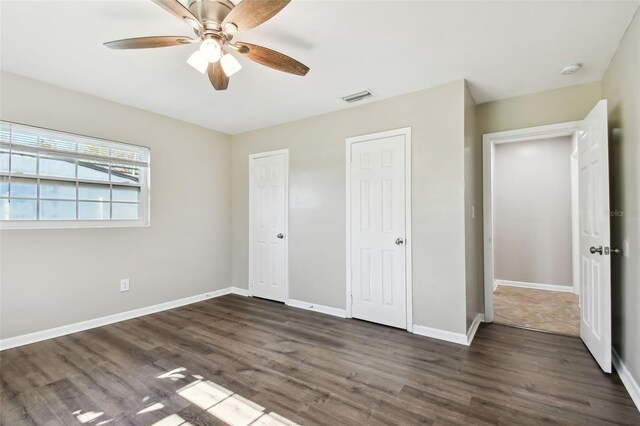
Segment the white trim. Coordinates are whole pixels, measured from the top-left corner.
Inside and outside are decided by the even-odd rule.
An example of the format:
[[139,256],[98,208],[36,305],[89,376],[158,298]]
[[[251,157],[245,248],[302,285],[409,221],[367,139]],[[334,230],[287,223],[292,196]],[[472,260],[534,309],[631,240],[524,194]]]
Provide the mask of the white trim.
[[147,227],[151,226],[149,222],[143,219],[139,220],[92,220],[88,221],[78,220],[24,220],[0,221],[0,231],[47,229],[76,229],[99,228],[124,228]]
[[483,145],[489,141],[495,144],[508,143],[546,139],[567,136],[571,136],[578,130],[583,121],[573,121],[548,125],[531,127],[514,130],[483,134]]
[[413,327],[413,333],[417,335],[433,338],[450,342],[462,345],[467,345],[467,335],[462,333],[456,333],[452,332],[414,324]]
[[[0,340],[0,351],[79,332],[155,313],[230,294],[234,294],[246,297],[250,296],[248,290],[237,287],[228,287],[222,289],[146,307],[80,322],[32,333]],[[429,337],[464,345],[470,345],[474,337],[480,323],[484,321],[484,315],[478,314],[475,318],[467,334],[455,333],[419,325],[413,325],[412,330],[413,334]],[[285,304],[291,307],[303,309],[342,318],[347,318],[346,310],[297,300],[289,299]]]
[[629,394],[631,398],[635,404],[637,409],[640,411],[640,386],[629,370],[628,370],[618,354],[615,350],[612,350],[612,361],[613,365]]
[[492,188],[495,145],[506,143],[546,139],[555,137],[570,136],[576,133],[579,129],[581,122],[577,121],[521,129],[487,134],[483,135],[483,202],[484,222],[483,226],[484,236],[484,268],[485,322],[492,322],[494,317],[493,308],[493,288],[495,281],[494,272],[493,227],[493,193]]
[[[21,129],[32,136],[39,137],[45,136],[50,137],[58,135],[62,139],[76,143],[87,143],[93,146],[100,146],[108,149],[110,153],[115,149],[137,152],[144,160],[129,160],[110,155],[106,156],[82,153],[78,151],[37,147],[15,143],[0,142],[5,149],[30,152],[34,154],[44,154],[48,158],[52,156],[77,160],[81,159],[112,164],[119,164],[139,168],[140,174],[138,183],[122,182],[116,182],[112,180],[110,170],[108,181],[80,178],[76,171],[74,178],[40,175],[39,170],[39,163],[35,174],[13,173],[6,172],[0,173],[1,177],[9,180],[26,178],[35,180],[39,185],[42,180],[69,182],[77,184],[84,183],[94,183],[107,186],[112,190],[114,186],[122,186],[140,188],[140,197],[138,202],[124,202],[130,204],[137,204],[140,217],[134,220],[120,220],[116,219],[92,220],[73,219],[67,220],[0,220],[0,230],[62,229],[107,228],[119,228],[146,227],[150,226],[151,194],[151,148],[139,145],[128,144],[91,136],[82,135],[25,124],[7,121],[0,121],[3,127],[8,126],[11,141],[14,128]],[[39,191],[37,196],[23,199],[37,201],[44,200]],[[76,201],[76,216],[78,216],[78,202],[93,200],[82,200],[77,197],[68,201]],[[107,202],[112,211],[113,204],[118,202],[111,199]],[[40,217],[39,206],[37,212]]]
[[225,294],[234,294],[247,297],[250,297],[249,291],[246,289],[241,288],[233,286],[228,288],[229,292]]
[[252,224],[253,220],[253,182],[252,178],[253,160],[278,155],[285,155],[285,186],[284,190],[285,202],[284,232],[285,238],[283,239],[284,245],[285,275],[284,279],[285,291],[284,300],[279,300],[282,302],[287,302],[289,294],[289,247],[288,243],[289,239],[289,209],[290,205],[289,200],[289,149],[281,149],[259,153],[249,154],[249,238],[248,259],[249,263],[248,280],[248,295],[252,297],[253,267],[253,252],[252,248],[253,234],[253,228]]
[[484,314],[480,313],[478,313],[475,317],[467,333],[466,339],[467,337],[466,346],[470,346],[472,342],[479,327],[480,323],[484,322]]
[[13,348],[78,332],[119,322],[191,304],[205,300],[231,294],[235,294],[247,296],[247,290],[235,287],[228,287],[223,289],[158,304],[89,320],[23,335],[8,338],[0,340],[0,350],[4,350]]
[[292,299],[289,299],[286,303],[286,305],[293,307],[317,312],[342,318],[346,318],[346,310],[323,305],[315,304]]
[[573,293],[579,295],[580,291],[580,261],[579,232],[579,189],[578,185],[579,177],[578,154],[577,144],[578,142],[578,134],[575,132],[573,139],[574,150],[570,158],[571,180],[571,196],[572,246],[572,271]]
[[495,282],[495,289],[499,286],[503,286],[534,289],[549,291],[563,292],[574,293],[573,285],[568,286],[564,286],[560,285],[539,283],[525,282],[504,280],[500,280],[496,279]]
[[420,325],[413,325],[413,333],[422,336],[433,338],[467,346],[470,346],[479,327],[480,323],[484,322],[484,316],[482,313],[478,313],[475,317],[469,329],[466,334],[453,332],[442,330]]
[[345,179],[346,201],[346,318],[352,318],[351,264],[351,195],[350,191],[351,165],[351,145],[359,142],[396,136],[405,136],[405,240],[406,308],[406,328],[408,332],[413,332],[413,296],[412,273],[412,230],[411,226],[412,202],[412,173],[411,169],[412,161],[411,147],[412,143],[411,127],[406,127],[359,136],[350,137],[345,140],[346,146],[346,175]]

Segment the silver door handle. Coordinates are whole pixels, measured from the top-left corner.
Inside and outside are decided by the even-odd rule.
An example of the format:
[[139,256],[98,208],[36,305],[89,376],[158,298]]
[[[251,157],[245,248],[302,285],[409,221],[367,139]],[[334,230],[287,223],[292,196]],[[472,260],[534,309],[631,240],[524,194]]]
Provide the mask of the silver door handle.
[[395,240],[395,244],[399,246],[403,245],[404,243],[404,239],[402,238],[398,238]]
[[611,254],[614,255],[622,255],[622,250],[617,248],[611,248]]
[[590,248],[590,253],[593,254],[597,253],[601,255],[603,254],[603,248],[604,247],[600,246],[597,248],[593,246],[591,247]]
[[277,233],[277,237],[278,239],[282,239],[284,238],[284,234],[283,233],[279,233],[278,235]]

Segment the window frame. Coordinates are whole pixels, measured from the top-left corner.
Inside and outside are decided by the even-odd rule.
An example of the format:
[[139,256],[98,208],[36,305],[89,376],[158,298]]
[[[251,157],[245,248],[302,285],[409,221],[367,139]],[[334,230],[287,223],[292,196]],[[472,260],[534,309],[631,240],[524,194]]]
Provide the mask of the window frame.
[[[53,137],[64,137],[81,141],[94,141],[97,145],[106,146],[110,149],[134,149],[146,153],[146,160],[129,160],[116,157],[93,154],[80,153],[73,151],[58,150],[45,147],[34,147],[18,144],[13,144],[12,150],[51,158],[65,158],[74,160],[76,170],[74,178],[64,177],[41,176],[38,169],[35,174],[4,172],[0,172],[0,179],[4,179],[8,182],[12,179],[33,179],[36,185],[36,198],[15,198],[27,200],[36,200],[39,212],[40,206],[40,201],[74,201],[76,205],[76,219],[0,220],[0,230],[53,229],[119,228],[150,227],[151,157],[151,148],[145,146],[114,141],[106,139],[67,132],[4,120],[0,120],[0,124],[31,129],[47,134]],[[109,206],[111,211],[114,203],[131,204],[139,204],[139,219],[77,219],[79,203],[85,201],[93,201],[79,198],[79,188],[80,184],[99,184],[109,188],[110,194]],[[111,165],[137,167],[139,171],[139,184],[111,181],[111,170],[109,174],[109,181],[104,181],[77,177],[81,160],[98,161]],[[73,200],[40,198],[40,187],[41,181],[74,182],[76,189],[76,196]],[[113,201],[113,187],[131,187],[140,188],[139,202]],[[2,142],[3,147],[9,144]]]

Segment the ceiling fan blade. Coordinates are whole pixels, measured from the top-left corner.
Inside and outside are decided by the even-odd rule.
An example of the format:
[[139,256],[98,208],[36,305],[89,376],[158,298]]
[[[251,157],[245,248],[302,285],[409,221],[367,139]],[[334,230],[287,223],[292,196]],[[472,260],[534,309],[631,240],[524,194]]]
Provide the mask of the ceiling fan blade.
[[239,31],[244,31],[255,27],[265,22],[282,10],[291,0],[244,0],[233,8],[223,21],[222,28],[229,23],[234,23]]
[[309,67],[290,57],[279,52],[261,46],[243,42],[236,42],[235,46],[238,52],[250,59],[261,64],[280,71],[302,76],[304,76],[309,72]]
[[201,31],[203,27],[196,17],[185,7],[177,0],[151,0],[156,4],[175,16],[180,19],[186,21],[190,25],[196,29]]
[[214,63],[210,63],[207,70],[210,82],[216,90],[226,90],[228,87],[229,79],[224,72],[221,65],[219,61]]
[[104,43],[105,46],[114,49],[133,49],[154,48],[190,44],[199,41],[188,37],[180,36],[152,36],[146,37],[132,38],[112,41]]

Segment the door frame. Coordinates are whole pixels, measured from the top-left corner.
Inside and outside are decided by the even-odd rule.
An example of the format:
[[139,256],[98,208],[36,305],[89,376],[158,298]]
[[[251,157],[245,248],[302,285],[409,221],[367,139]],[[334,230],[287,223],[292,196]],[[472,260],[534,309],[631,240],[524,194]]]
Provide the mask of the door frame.
[[[541,140],[550,138],[576,135],[580,128],[581,121],[575,121],[520,129],[486,134],[483,135],[483,194],[484,270],[484,288],[485,322],[492,322],[494,318],[493,301],[493,296],[495,281],[494,272],[493,227],[493,184],[494,166],[495,146],[499,144],[527,141]],[[569,159],[567,159],[567,167],[570,167]],[[574,215],[578,212],[572,212],[572,221]],[[579,271],[572,271],[573,275]]]
[[396,129],[346,138],[346,174],[345,178],[346,198],[346,318],[352,318],[351,239],[351,148],[353,144],[365,141],[386,138],[394,136],[404,136],[405,140],[405,256],[406,328],[410,333],[413,329],[413,307],[412,302],[413,298],[412,283],[412,246],[411,223],[411,204],[412,199],[411,180],[411,127],[405,127]]
[[573,141],[574,149],[571,155],[570,161],[571,177],[572,219],[572,268],[573,290],[574,294],[579,295],[580,293],[580,278],[579,274],[580,266],[579,228],[579,189],[578,184],[579,174],[578,151],[578,133],[576,132],[573,137]]
[[252,266],[255,255],[252,248],[253,234],[253,213],[254,203],[253,198],[254,192],[252,174],[255,159],[284,154],[285,160],[285,177],[284,181],[285,187],[285,195],[284,199],[285,203],[284,230],[285,237],[284,239],[285,275],[284,279],[285,295],[284,304],[288,303],[289,299],[289,227],[289,149],[275,150],[257,153],[249,154],[249,165],[248,169],[249,185],[249,239],[248,256],[248,295],[253,296],[252,288],[253,276],[253,270]]

